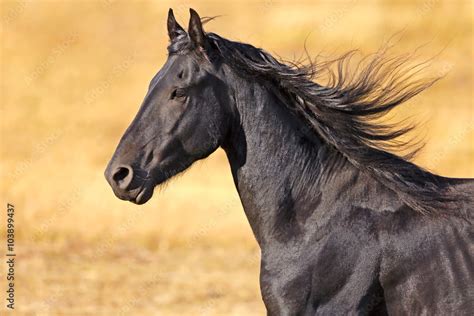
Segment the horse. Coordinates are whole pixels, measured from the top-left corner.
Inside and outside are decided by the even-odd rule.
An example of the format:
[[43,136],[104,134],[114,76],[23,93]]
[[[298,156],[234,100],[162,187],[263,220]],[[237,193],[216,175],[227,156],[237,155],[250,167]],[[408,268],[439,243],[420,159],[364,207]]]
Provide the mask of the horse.
[[419,64],[412,66],[407,56],[389,58],[384,54],[375,54],[354,71],[346,65],[353,54],[349,53],[333,61],[330,80],[324,85],[314,80],[324,67],[318,62],[286,62],[261,49],[251,45],[226,39],[214,33],[204,31],[203,26],[210,18],[202,18],[191,8],[188,31],[178,24],[170,8],[167,21],[169,40],[167,61],[152,80],[139,111],[122,137],[105,171],[105,177],[118,198],[138,204],[146,203],[152,197],[154,188],[208,156],[220,147],[225,151],[242,205],[261,252],[260,289],[268,315],[412,315],[471,315],[474,310],[474,232],[472,224],[474,180],[441,177],[410,162],[415,148],[405,155],[393,153],[404,144],[399,138],[411,129],[406,126],[382,124],[379,119],[404,102],[431,86],[437,79],[415,79]]

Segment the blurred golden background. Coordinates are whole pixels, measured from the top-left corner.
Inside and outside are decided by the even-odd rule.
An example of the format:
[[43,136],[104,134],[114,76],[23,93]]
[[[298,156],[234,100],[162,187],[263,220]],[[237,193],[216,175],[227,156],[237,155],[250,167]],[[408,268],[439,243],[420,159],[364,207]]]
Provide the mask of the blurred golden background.
[[[1,151],[2,237],[1,254],[3,259],[7,201],[16,206],[16,315],[263,315],[264,311],[258,286],[259,251],[241,207],[224,153],[220,150],[171,183],[148,203],[140,207],[117,199],[103,177],[103,171],[121,136],[137,111],[151,79],[166,59],[166,13],[171,6],[182,26],[188,26],[188,7],[193,7],[203,16],[221,16],[204,27],[227,38],[251,43],[287,59],[301,56],[305,43],[311,53],[339,54],[349,49],[360,48],[363,53],[373,53],[393,34],[403,30],[394,52],[410,52],[422,45],[420,56],[427,58],[437,55],[429,74],[446,76],[432,88],[410,101],[396,114],[396,118],[410,117],[423,123],[418,131],[428,143],[415,162],[445,176],[474,177],[473,38],[473,2],[468,0],[380,1],[363,0],[335,1],[288,1],[266,0],[200,1],[50,0],[1,0]],[[0,313],[5,312],[4,295],[6,265],[2,264]]]

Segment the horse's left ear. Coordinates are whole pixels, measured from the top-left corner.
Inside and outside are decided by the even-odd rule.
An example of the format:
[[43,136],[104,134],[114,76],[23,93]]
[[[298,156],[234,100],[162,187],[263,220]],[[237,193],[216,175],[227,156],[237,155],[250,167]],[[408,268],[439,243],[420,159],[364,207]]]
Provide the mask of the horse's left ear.
[[169,38],[171,42],[173,41],[182,34],[186,34],[183,28],[178,24],[173,13],[173,10],[170,8],[168,12],[167,25],[168,32]]
[[203,30],[201,19],[198,14],[195,10],[191,8],[190,11],[190,18],[188,30],[188,33],[191,40],[196,46],[201,47],[205,47],[205,34]]

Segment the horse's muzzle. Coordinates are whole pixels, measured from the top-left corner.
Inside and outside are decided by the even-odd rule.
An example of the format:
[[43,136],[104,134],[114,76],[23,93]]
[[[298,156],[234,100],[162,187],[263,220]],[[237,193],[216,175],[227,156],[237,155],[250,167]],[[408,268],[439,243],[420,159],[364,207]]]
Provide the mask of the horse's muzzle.
[[153,194],[153,187],[150,182],[144,171],[135,170],[129,165],[115,165],[109,164],[104,173],[105,177],[112,188],[115,195],[120,199],[130,201],[137,204],[143,204],[151,198]]

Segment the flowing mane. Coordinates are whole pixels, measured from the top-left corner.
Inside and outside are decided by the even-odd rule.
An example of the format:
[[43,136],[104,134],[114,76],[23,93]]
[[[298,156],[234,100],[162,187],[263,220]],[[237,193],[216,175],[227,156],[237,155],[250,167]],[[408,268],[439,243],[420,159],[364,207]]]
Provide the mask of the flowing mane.
[[[410,160],[421,147],[417,142],[401,141],[400,137],[413,129],[415,125],[401,126],[394,124],[382,124],[377,121],[399,105],[433,85],[440,77],[428,79],[418,79],[417,75],[429,64],[425,62],[415,64],[410,61],[410,54],[394,57],[387,57],[383,49],[357,63],[354,68],[349,66],[356,51],[351,51],[334,60],[317,63],[308,58],[308,63],[282,61],[275,58],[266,51],[243,43],[227,40],[214,33],[207,33],[208,43],[219,56],[237,72],[254,80],[264,80],[275,85],[289,101],[286,106],[300,117],[309,129],[321,137],[324,141],[333,146],[351,163],[359,169],[366,172],[390,189],[398,193],[401,199],[411,208],[423,214],[438,215],[464,215],[455,213],[461,201],[468,199],[466,195],[454,190],[444,178],[434,174],[414,164]],[[168,48],[170,54],[183,53],[189,49],[187,36],[183,36],[178,40],[170,44]],[[330,78],[324,86],[315,82],[324,73]],[[394,155],[390,150],[404,150],[408,152],[402,156]]]

